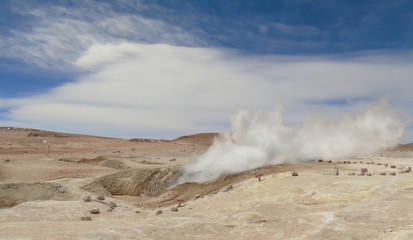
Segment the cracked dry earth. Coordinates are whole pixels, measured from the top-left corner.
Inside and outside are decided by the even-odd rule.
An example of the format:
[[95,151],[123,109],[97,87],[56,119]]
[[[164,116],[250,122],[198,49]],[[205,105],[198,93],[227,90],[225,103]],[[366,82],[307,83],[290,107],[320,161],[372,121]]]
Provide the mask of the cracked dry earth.
[[[211,136],[199,136],[197,142],[191,137],[165,142],[150,142],[113,139],[95,139],[91,137],[78,136],[64,140],[51,137],[47,141],[62,148],[46,155],[46,149],[39,149],[36,141],[27,136],[29,130],[14,129],[14,133],[3,131],[0,144],[8,142],[1,150],[0,160],[1,200],[5,203],[0,210],[0,239],[253,239],[413,239],[413,173],[402,171],[413,166],[413,157],[410,151],[388,151],[382,156],[334,160],[330,163],[324,162],[272,166],[222,178],[205,184],[189,184],[170,189],[166,188],[159,195],[150,196],[135,189],[135,196],[110,194],[104,187],[101,192],[91,192],[83,186],[91,186],[106,176],[124,176],[118,186],[129,186],[140,182],[126,174],[132,170],[153,169],[143,171],[154,178],[160,169],[175,169],[187,162],[193,161],[196,155],[207,149]],[[125,169],[109,168],[102,163],[105,159],[120,161]],[[85,202],[81,199],[88,194],[95,200],[98,194],[105,195],[105,200]],[[323,175],[331,166],[339,169],[339,175]],[[176,199],[185,199],[183,206],[172,212],[171,207],[177,207]],[[359,176],[361,168],[366,168],[372,176]],[[108,212],[109,201],[116,201],[117,207]],[[258,181],[254,176],[254,172],[263,173],[262,181]],[[78,162],[82,159],[93,159],[102,156],[100,161]],[[94,208],[100,208],[100,214],[92,214],[88,211]],[[227,185],[232,185],[233,189],[222,191]],[[91,221],[82,221],[81,217],[90,217]],[[292,171],[298,172],[299,176],[293,178]],[[39,174],[32,173],[39,168]],[[63,158],[68,161],[56,161]],[[395,176],[389,174],[395,172]]]

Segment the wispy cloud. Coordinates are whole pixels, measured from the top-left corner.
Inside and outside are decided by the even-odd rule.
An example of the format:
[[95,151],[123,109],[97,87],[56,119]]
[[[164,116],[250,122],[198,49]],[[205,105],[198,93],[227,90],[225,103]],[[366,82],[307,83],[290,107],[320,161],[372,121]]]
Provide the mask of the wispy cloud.
[[86,50],[94,44],[114,44],[126,41],[132,41],[144,43],[164,43],[176,45],[202,45],[203,41],[192,35],[180,27],[158,19],[154,19],[138,14],[123,13],[115,11],[111,4],[88,1],[70,8],[61,6],[46,6],[33,9],[27,8],[15,7],[15,11],[22,16],[30,17],[32,21],[31,28],[11,30],[8,35],[3,37],[0,43],[0,52],[4,57],[20,59],[35,64],[44,68],[57,68],[61,69],[70,68],[75,60]]
[[289,25],[282,23],[274,23],[270,25],[270,26],[274,28],[278,31],[284,34],[290,35],[294,35],[298,37],[304,37],[302,38],[309,37],[314,37],[321,34],[322,32],[317,28],[309,26],[303,25],[297,26],[293,25]]

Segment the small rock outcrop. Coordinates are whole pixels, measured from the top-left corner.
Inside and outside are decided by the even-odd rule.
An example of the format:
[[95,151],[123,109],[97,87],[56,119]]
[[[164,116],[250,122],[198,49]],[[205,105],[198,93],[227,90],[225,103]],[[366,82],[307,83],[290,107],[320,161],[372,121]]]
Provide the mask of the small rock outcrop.
[[199,194],[198,194],[194,195],[195,196],[191,199],[194,200],[195,200],[201,197]]

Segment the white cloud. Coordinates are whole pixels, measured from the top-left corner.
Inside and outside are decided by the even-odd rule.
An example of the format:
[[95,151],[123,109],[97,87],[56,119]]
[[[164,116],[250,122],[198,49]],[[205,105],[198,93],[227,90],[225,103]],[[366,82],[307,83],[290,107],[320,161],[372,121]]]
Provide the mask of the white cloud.
[[[408,113],[413,100],[409,91],[413,84],[410,80],[413,70],[408,64],[400,61],[397,54],[361,54],[353,58],[348,56],[345,61],[334,60],[337,56],[314,57],[260,56],[246,55],[225,49],[179,47],[165,44],[148,45],[125,42],[121,44],[95,44],[75,61],[76,66],[86,71],[76,82],[68,83],[53,89],[45,94],[19,99],[6,99],[6,104],[0,104],[4,108],[9,108],[8,121],[0,122],[0,126],[10,122],[26,127],[36,127],[50,129],[53,125],[58,130],[130,137],[153,133],[152,136],[173,137],[189,133],[224,130],[230,114],[240,109],[259,110],[271,110],[277,100],[283,102],[286,108],[285,116],[287,123],[300,124],[307,115],[315,111],[334,116],[358,110],[360,106],[383,97],[389,97],[391,103],[401,112]],[[409,53],[402,56],[408,63],[413,54]],[[335,101],[342,102],[348,100],[348,104],[327,104]],[[113,129],[117,129],[117,133],[112,133]]]

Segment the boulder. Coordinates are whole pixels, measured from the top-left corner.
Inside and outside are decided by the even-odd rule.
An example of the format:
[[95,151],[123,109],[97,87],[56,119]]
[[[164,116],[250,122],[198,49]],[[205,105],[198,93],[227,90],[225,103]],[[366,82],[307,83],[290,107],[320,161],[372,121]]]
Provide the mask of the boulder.
[[297,172],[293,171],[295,172],[292,172],[292,176],[297,177],[295,176],[299,176]]
[[94,209],[90,209],[89,212],[92,214],[99,214],[100,212],[99,208],[92,208]]
[[91,196],[87,195],[83,197],[83,201],[86,202],[91,202]]
[[105,197],[103,196],[98,196],[97,199],[101,201],[105,200]]
[[112,209],[113,208],[117,207],[116,203],[114,201],[110,201],[109,205]]
[[223,188],[223,192],[227,192],[233,189],[233,187],[234,186],[231,185],[227,186]]

